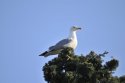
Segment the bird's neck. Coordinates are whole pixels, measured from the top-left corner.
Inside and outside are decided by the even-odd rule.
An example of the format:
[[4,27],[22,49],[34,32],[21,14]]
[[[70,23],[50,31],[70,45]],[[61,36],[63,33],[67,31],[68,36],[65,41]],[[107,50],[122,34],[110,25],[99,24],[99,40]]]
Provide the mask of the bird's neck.
[[77,39],[76,35],[76,31],[70,31],[69,38],[72,39]]

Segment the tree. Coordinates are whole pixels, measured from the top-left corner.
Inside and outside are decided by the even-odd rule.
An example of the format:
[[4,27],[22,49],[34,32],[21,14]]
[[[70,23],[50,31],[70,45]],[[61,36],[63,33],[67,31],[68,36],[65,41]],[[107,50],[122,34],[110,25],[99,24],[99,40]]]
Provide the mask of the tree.
[[125,83],[125,75],[122,76],[118,79],[120,79],[120,83]]
[[124,79],[124,77],[121,77],[120,79],[117,77],[115,77],[112,75],[114,71],[115,71],[119,64],[119,61],[115,59],[112,59],[104,64],[102,64],[103,60],[102,58],[106,56],[105,55],[109,52],[105,52],[102,54],[97,54],[93,51],[91,51],[88,55],[84,56],[83,55],[79,56],[74,54],[74,51],[70,48],[66,48],[60,52],[61,53],[57,55],[59,56],[55,58],[50,61],[43,66],[44,77],[47,82],[50,83],[121,83],[119,82],[123,83]]

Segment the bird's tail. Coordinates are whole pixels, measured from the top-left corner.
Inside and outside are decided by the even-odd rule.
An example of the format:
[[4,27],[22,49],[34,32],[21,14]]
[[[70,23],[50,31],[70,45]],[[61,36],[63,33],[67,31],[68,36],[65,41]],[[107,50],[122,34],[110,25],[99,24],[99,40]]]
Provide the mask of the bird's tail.
[[47,56],[48,51],[46,51],[44,52],[38,56],[42,56],[47,57],[48,55]]

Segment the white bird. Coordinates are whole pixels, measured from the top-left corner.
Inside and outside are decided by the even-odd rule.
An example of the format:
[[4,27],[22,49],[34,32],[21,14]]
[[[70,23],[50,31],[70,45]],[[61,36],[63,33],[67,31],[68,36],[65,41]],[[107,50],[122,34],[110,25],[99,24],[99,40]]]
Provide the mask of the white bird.
[[38,56],[42,56],[46,57],[50,55],[54,55],[59,54],[62,49],[69,47],[73,49],[74,50],[77,46],[77,39],[76,32],[77,30],[81,30],[81,28],[80,27],[72,26],[70,30],[70,33],[68,38],[66,39],[64,39],[60,41],[56,44],[53,46],[49,47],[49,50],[44,52]]

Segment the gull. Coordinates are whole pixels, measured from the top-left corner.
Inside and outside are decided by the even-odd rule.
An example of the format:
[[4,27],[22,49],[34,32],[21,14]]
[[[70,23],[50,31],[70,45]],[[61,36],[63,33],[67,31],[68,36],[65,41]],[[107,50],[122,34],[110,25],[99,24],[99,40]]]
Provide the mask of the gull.
[[59,54],[61,51],[62,49],[63,51],[63,49],[68,47],[73,49],[74,50],[77,46],[77,38],[76,33],[79,29],[80,30],[82,29],[80,27],[72,26],[70,30],[70,32],[69,37],[60,41],[56,44],[50,47],[49,48],[48,50],[39,55],[40,56],[49,57],[47,56]]

